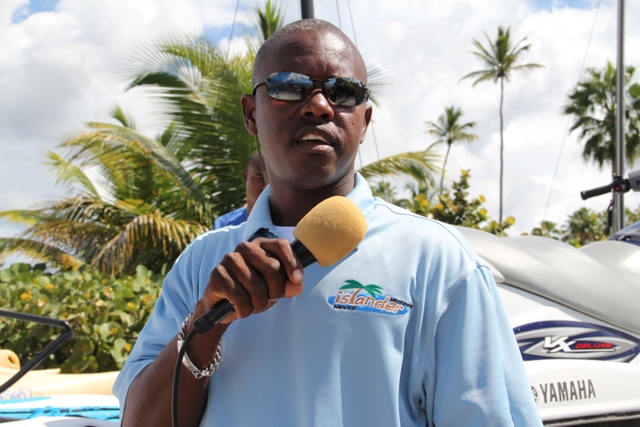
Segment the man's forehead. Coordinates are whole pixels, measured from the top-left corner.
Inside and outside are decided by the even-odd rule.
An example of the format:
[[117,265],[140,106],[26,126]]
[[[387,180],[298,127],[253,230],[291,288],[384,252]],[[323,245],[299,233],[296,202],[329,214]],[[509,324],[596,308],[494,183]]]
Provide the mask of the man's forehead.
[[281,71],[294,71],[287,68],[293,65],[305,65],[310,57],[327,65],[351,66],[357,70],[358,66],[357,55],[351,43],[342,36],[333,32],[314,29],[302,29],[285,36],[272,48],[264,65],[260,78],[264,78],[271,73]]

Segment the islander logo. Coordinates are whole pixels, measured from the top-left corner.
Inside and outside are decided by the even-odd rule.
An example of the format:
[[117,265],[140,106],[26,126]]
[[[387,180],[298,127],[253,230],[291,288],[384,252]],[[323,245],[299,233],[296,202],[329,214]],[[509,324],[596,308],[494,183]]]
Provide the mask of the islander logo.
[[514,328],[514,332],[516,336],[523,360],[536,360],[553,358],[558,359],[578,359],[603,360],[617,362],[630,362],[640,351],[640,340],[628,334],[603,326],[580,322],[566,321],[546,321],[528,324]]
[[399,315],[406,314],[413,305],[404,301],[388,296],[384,295],[382,287],[374,284],[364,285],[355,280],[346,280],[346,284],[341,287],[337,295],[328,298],[328,302],[335,310],[343,310],[362,311],[382,314],[395,315]]

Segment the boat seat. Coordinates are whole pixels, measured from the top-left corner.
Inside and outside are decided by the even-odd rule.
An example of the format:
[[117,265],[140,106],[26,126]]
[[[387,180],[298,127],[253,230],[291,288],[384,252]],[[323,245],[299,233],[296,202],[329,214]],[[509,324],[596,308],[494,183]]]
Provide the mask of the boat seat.
[[551,238],[536,236],[500,237],[478,230],[462,227],[456,227],[471,244],[477,253],[491,265],[500,275],[493,274],[497,281],[516,287],[556,302],[580,312],[636,333],[640,333],[640,311],[637,306],[640,299],[640,247],[620,241],[604,241],[592,243],[578,249],[568,244]]

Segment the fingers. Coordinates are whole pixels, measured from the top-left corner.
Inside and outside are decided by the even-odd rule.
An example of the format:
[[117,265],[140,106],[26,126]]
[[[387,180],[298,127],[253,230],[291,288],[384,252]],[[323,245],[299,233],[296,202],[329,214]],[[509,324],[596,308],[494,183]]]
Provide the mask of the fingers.
[[235,313],[223,323],[231,322],[236,318],[243,318],[255,313],[261,312],[271,307],[281,297],[292,297],[302,292],[302,267],[298,259],[293,252],[289,243],[284,239],[257,239],[252,242],[244,242],[238,245],[235,251],[226,255],[221,262],[212,271],[204,298],[207,306],[211,306],[221,299],[228,299],[235,308]]

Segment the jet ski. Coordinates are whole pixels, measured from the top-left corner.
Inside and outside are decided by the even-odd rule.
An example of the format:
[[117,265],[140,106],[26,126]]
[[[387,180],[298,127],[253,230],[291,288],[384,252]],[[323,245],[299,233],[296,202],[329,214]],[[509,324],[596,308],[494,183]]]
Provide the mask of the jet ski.
[[[456,227],[490,267],[512,325],[529,378],[532,392],[545,426],[588,425],[640,426],[640,269],[640,221],[617,232],[606,240],[590,243],[578,249],[566,243],[547,237],[534,236],[500,237],[478,230],[461,227]],[[589,197],[613,191],[640,191],[640,171],[635,171],[618,186],[612,184],[582,193]]]

